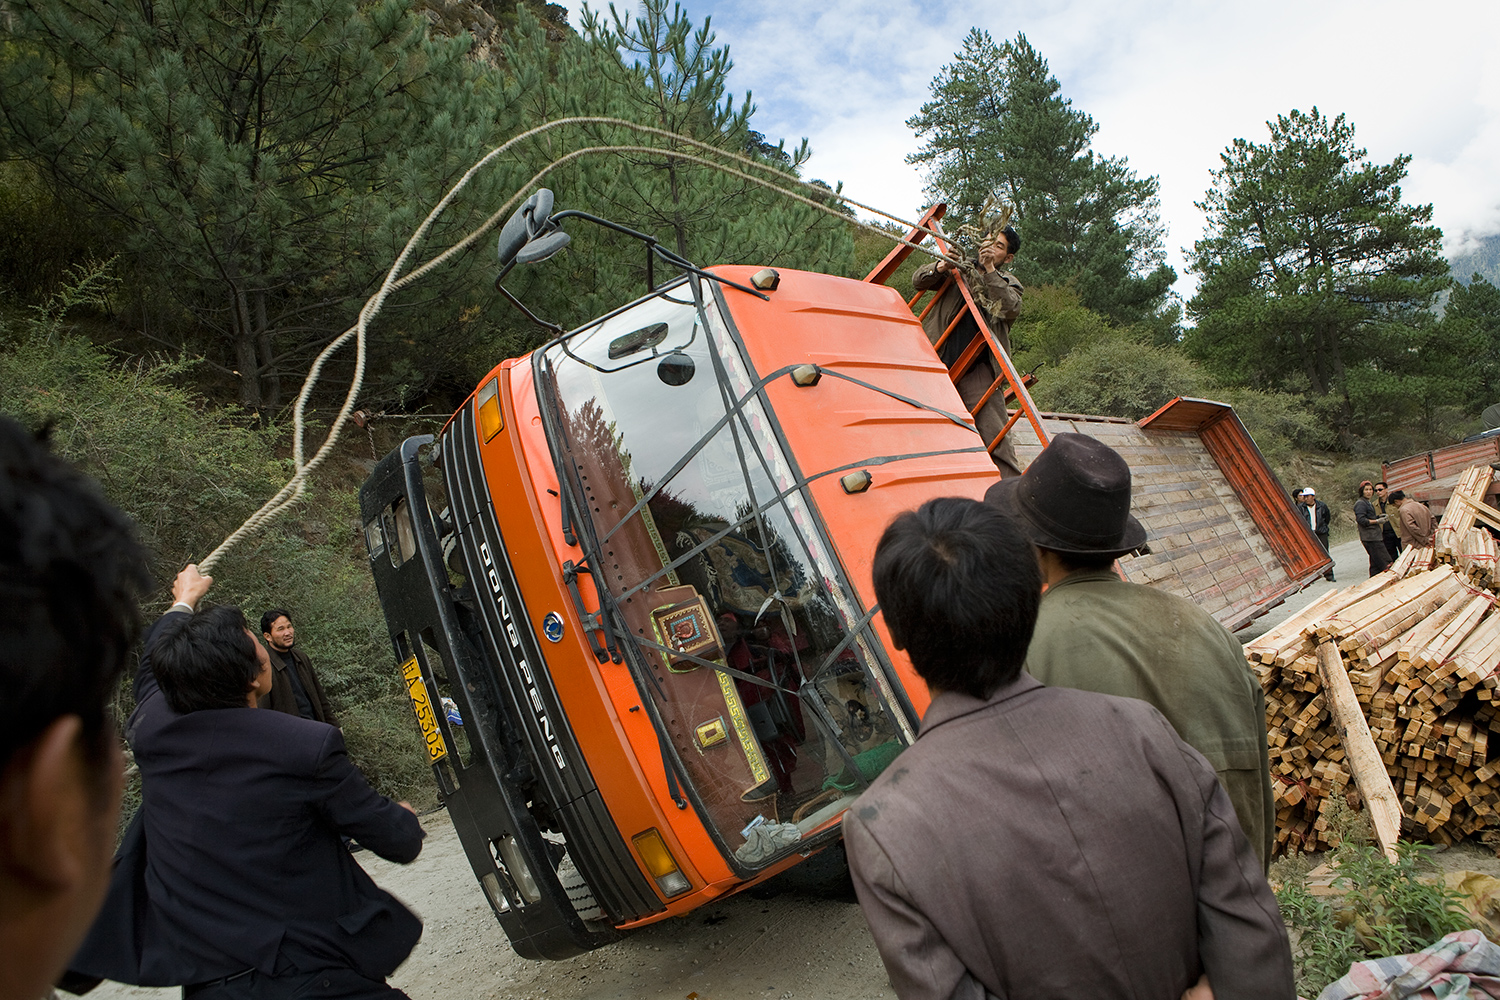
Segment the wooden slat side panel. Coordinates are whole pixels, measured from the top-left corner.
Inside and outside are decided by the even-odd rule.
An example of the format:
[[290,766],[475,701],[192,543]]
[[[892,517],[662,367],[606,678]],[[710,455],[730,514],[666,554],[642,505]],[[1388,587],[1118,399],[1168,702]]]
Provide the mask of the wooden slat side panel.
[[[1159,587],[1192,600],[1228,627],[1235,628],[1257,617],[1265,606],[1296,590],[1302,581],[1292,579],[1262,534],[1241,495],[1227,480],[1219,464],[1195,430],[1166,430],[1164,419],[1148,430],[1130,421],[1047,414],[1043,416],[1050,433],[1086,433],[1118,450],[1132,469],[1133,514],[1147,527],[1152,554],[1121,561],[1122,570],[1131,581]],[[1040,451],[1033,436],[1023,433],[1017,436],[1018,452],[1027,463]],[[1199,413],[1212,418],[1226,409],[1217,406]]]
[[1331,563],[1330,557],[1293,508],[1291,500],[1238,418],[1230,411],[1227,417],[1206,427],[1203,432],[1204,445],[1215,458],[1231,488],[1244,499],[1259,530],[1278,557],[1289,576],[1300,580],[1312,574],[1323,572]]

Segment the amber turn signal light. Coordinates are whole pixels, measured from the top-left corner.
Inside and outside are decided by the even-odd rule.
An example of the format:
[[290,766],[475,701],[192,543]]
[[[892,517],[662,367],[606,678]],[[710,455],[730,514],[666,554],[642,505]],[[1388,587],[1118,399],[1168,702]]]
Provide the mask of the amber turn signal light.
[[488,442],[503,429],[503,421],[498,398],[498,379],[491,379],[477,393],[477,407],[479,427],[483,441]]
[[632,838],[636,851],[666,897],[678,895],[689,890],[692,884],[682,873],[658,831],[652,828]]

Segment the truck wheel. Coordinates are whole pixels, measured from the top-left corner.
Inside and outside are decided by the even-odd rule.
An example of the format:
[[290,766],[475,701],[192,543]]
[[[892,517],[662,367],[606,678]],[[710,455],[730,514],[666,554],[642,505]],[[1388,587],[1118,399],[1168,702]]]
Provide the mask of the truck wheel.
[[779,874],[756,888],[768,893],[766,899],[783,891],[819,898],[853,903],[857,901],[848,866],[847,857],[843,842],[838,841],[813,856]]
[[557,868],[557,876],[570,902],[581,919],[587,922],[605,922],[607,918],[595,899],[590,888],[585,881],[570,857],[565,856]]

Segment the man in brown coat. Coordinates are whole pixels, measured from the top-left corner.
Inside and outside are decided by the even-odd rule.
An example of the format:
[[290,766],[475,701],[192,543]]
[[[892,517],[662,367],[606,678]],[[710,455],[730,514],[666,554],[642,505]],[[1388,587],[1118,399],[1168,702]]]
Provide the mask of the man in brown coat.
[[1413,498],[1408,497],[1401,489],[1390,493],[1390,500],[1397,505],[1396,532],[1405,545],[1417,548],[1432,547],[1435,531],[1434,521],[1427,507]]
[[[1005,268],[1020,248],[1020,236],[1008,226],[981,238],[976,261],[962,268],[971,292],[1002,349],[1010,354],[1009,329],[1019,313],[1024,288]],[[956,284],[949,284],[923,318],[923,329],[935,345],[966,304]],[[1000,375],[1000,367],[987,349],[956,385],[966,406],[972,408]],[[972,317],[963,317],[939,349],[940,358],[951,368],[979,330]],[[976,417],[976,426],[987,444],[1003,429],[1007,418],[1003,392],[997,392]],[[936,260],[916,270],[912,280],[916,290],[942,289],[957,268],[945,260]],[[991,455],[1004,476],[1021,474],[1013,443],[1007,436]]]
[[1040,600],[1040,572],[1030,544],[1009,519],[987,504],[945,497],[897,518],[878,543],[873,570],[876,593],[894,645],[905,649],[933,695],[918,738],[857,800],[843,822],[849,861],[859,899],[896,992],[904,1000],[1106,997],[1175,1000],[1190,988],[1209,988],[1218,1000],[1291,1000],[1295,993],[1287,934],[1255,854],[1236,822],[1233,806],[1204,758],[1178,738],[1161,714],[1141,700],[1043,686],[1021,670]]
[[277,608],[265,612],[261,619],[263,638],[270,649],[273,672],[271,691],[259,702],[261,707],[332,725],[338,725],[330,703],[307,655],[295,645],[296,634],[287,611]]

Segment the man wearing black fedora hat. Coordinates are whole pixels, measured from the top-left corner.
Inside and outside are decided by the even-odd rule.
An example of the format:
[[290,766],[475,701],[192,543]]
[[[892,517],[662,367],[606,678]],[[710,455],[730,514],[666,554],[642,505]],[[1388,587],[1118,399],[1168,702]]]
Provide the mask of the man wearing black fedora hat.
[[1125,459],[1106,445],[1083,434],[1059,434],[1021,476],[1000,481],[987,492],[985,499],[1017,522],[1036,547],[1046,587],[1025,668],[1044,684],[1142,699],[1160,710],[1184,740],[1207,758],[1232,801],[1242,829],[1264,865],[1268,863],[1275,831],[1274,802],[1270,780],[1263,693],[1245,660],[1241,644],[1200,607],[1164,591],[1124,581],[1111,568],[1118,558],[1147,552],[1145,528],[1130,514],[1131,478]]

